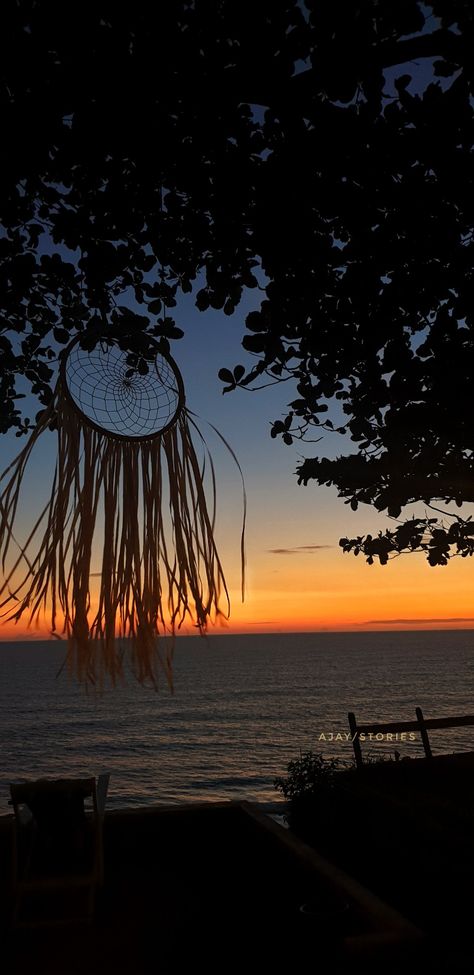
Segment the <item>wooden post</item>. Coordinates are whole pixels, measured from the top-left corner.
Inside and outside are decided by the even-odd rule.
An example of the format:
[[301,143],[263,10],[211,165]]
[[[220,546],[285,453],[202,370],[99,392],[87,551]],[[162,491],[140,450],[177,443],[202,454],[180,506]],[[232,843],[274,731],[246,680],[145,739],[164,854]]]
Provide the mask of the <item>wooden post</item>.
[[354,712],[348,712],[348,718],[349,726],[351,734],[356,764],[357,768],[362,768],[363,764],[363,760],[355,716]]
[[425,752],[425,756],[427,759],[431,759],[432,755],[430,743],[426,727],[422,710],[420,707],[416,707],[416,715],[419,726],[420,735],[422,740],[423,746]]

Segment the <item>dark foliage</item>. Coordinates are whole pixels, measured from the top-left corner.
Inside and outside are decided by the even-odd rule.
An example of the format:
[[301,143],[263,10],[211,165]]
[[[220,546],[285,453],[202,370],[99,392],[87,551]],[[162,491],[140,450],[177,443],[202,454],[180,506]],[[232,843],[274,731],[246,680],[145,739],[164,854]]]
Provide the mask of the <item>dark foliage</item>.
[[325,758],[322,754],[316,754],[311,751],[301,752],[299,758],[289,763],[287,768],[288,776],[276,778],[274,783],[275,789],[281,793],[286,801],[294,802],[300,799],[317,798],[319,790],[332,784],[335,776],[340,767],[338,760]]
[[[52,364],[59,348],[79,331],[92,346],[102,332],[118,333],[142,370],[149,350],[181,336],[173,315],[178,291],[190,292],[199,275],[196,305],[233,314],[244,289],[266,286],[261,308],[247,316],[243,347],[255,356],[254,368],[221,369],[225,389],[252,388],[264,372],[276,380],[294,378],[296,390],[286,418],[275,422],[271,433],[289,443],[313,430],[343,432],[356,452],[331,461],[320,456],[302,463],[299,481],[334,485],[354,510],[363,501],[397,518],[410,501],[474,501],[473,418],[474,358],[473,9],[469,0],[435,0],[427,7],[414,0],[259,0],[137,0],[132,4],[5,0],[0,13],[0,98],[2,118],[0,217],[4,230],[0,238],[0,430],[31,425],[18,409],[17,375],[24,374],[42,405],[51,397]],[[430,564],[442,564],[452,552],[472,554],[471,526],[457,517],[449,530],[439,521],[411,522],[379,539],[342,540],[345,550],[364,550],[370,559],[426,546]],[[331,401],[339,403],[340,423],[326,418]]]

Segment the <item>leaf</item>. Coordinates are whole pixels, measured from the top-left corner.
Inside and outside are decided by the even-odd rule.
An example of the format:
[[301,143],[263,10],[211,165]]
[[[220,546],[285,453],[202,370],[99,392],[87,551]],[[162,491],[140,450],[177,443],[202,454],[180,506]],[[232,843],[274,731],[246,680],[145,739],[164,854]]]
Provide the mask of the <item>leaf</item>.
[[397,518],[400,516],[401,512],[401,506],[398,504],[389,504],[387,508],[387,512],[389,516],[390,517]]
[[264,331],[265,327],[265,323],[261,312],[257,311],[252,311],[246,316],[245,323],[246,327],[249,331],[256,332],[260,332]]
[[148,310],[149,314],[154,315],[159,315],[162,310],[162,303],[161,299],[155,299],[148,304]]
[[170,355],[170,344],[167,337],[161,336],[157,343],[157,351],[161,352],[166,355]]
[[142,270],[148,273],[152,270],[157,262],[155,255],[145,255],[141,261],[141,266]]
[[70,334],[66,329],[59,327],[53,327],[53,333],[55,340],[61,344],[65,344],[69,342],[70,338]]
[[207,290],[203,289],[197,293],[195,303],[197,307],[200,311],[206,311],[209,307],[210,303],[209,296]]
[[302,412],[307,408],[307,404],[305,399],[298,399],[293,401],[289,404],[294,411],[298,411]]
[[433,62],[433,72],[435,76],[440,77],[449,77],[460,67],[452,62],[442,59],[444,60],[437,60]]
[[248,351],[257,353],[261,352],[265,349],[266,341],[266,337],[263,335],[244,335],[242,342],[242,346]]
[[394,80],[394,85],[399,93],[405,90],[412,80],[412,76],[408,74],[405,74]]
[[245,373],[245,367],[241,365],[238,365],[234,368],[233,373],[233,377],[236,384],[238,384],[243,377]]
[[42,380],[47,382],[51,377],[53,373],[51,369],[43,362],[39,361],[36,366],[37,370],[38,377]]
[[256,277],[252,273],[248,272],[244,272],[242,276],[242,281],[245,287],[250,289],[254,288],[258,286],[258,281]]
[[271,437],[274,438],[281,433],[285,432],[285,429],[283,421],[278,420],[273,423],[271,430]]
[[213,309],[219,310],[223,307],[226,300],[224,291],[213,290],[209,292],[209,303]]
[[158,326],[156,333],[165,336],[169,339],[173,339],[175,340],[180,339],[185,335],[182,329],[175,325],[172,319],[167,318],[164,322],[158,322]]
[[221,368],[218,373],[218,377],[222,382],[230,384],[234,384],[234,377],[232,373],[229,369],[225,368]]

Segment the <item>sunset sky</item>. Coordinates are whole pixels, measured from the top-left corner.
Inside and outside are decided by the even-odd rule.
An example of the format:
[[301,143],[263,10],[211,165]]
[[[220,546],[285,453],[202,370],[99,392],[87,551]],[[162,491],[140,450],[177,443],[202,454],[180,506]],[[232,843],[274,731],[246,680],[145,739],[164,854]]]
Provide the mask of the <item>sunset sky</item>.
[[[285,405],[296,396],[292,383],[276,384],[259,392],[239,390],[223,396],[217,373],[222,366],[248,365],[253,359],[240,347],[246,314],[261,303],[263,291],[248,291],[234,315],[230,318],[218,311],[197,312],[192,295],[183,295],[174,316],[186,335],[172,350],[184,377],[188,407],[200,416],[199,424],[212,450],[218,478],[218,516],[217,539],[231,595],[230,632],[360,629],[474,627],[473,562],[469,559],[453,558],[447,567],[431,568],[420,553],[391,560],[387,566],[368,566],[362,556],[344,555],[338,545],[339,538],[393,528],[395,522],[367,507],[354,512],[337,497],[336,490],[310,485],[298,488],[295,470],[302,458],[317,455],[333,457],[351,447],[337,435],[326,434],[318,444],[295,443],[290,447],[270,437],[270,423],[285,413]],[[17,531],[18,541],[24,540],[40,509],[46,503],[57,451],[53,433],[37,449],[24,486],[23,516]],[[246,599],[241,604],[239,553],[242,504],[240,476],[232,460],[206,421],[216,425],[238,456],[243,471],[248,499]],[[408,66],[413,79],[409,90],[421,90],[432,77],[433,57]],[[0,438],[0,470],[4,469],[26,441],[9,434]],[[0,626],[0,640],[49,635],[47,626],[38,634],[28,634],[24,624]],[[389,98],[395,93],[394,79],[400,72],[400,66],[385,70],[385,95]],[[403,514],[425,515],[421,504]],[[429,31],[439,26],[435,17],[429,18]],[[39,405],[30,405],[25,411],[34,415]],[[436,78],[437,84],[446,85],[450,79]]]
[[[185,331],[185,338],[174,344],[173,353],[183,373],[189,408],[199,415],[201,429],[211,448],[218,476],[218,542],[231,594],[232,606],[228,632],[247,632],[434,627],[470,627],[474,625],[473,566],[471,560],[453,559],[447,567],[430,568],[420,553],[395,559],[386,566],[368,566],[362,556],[344,555],[338,545],[339,537],[377,531],[394,524],[368,507],[355,513],[336,496],[336,490],[316,487],[315,483],[299,488],[293,471],[302,457],[320,454],[333,457],[343,449],[342,437],[326,434],[319,444],[295,444],[291,448],[270,437],[270,422],[280,416],[296,393],[289,382],[257,392],[238,390],[222,396],[222,384],[216,376],[220,367],[249,364],[250,356],[240,347],[246,312],[258,305],[263,293],[250,291],[231,319],[218,312],[197,313],[190,296],[184,296],[176,312],[176,321]],[[51,433],[34,458],[24,490],[25,520],[21,522],[21,536],[33,521],[43,497],[45,503],[55,460],[55,438]],[[245,604],[241,604],[239,551],[242,508],[240,476],[227,452],[205,421],[215,424],[234,449],[243,469],[248,499],[247,550],[247,580]],[[26,441],[10,434],[1,439],[2,470]],[[0,640],[48,635],[48,629],[30,635],[22,622],[13,628],[9,623],[0,630]]]

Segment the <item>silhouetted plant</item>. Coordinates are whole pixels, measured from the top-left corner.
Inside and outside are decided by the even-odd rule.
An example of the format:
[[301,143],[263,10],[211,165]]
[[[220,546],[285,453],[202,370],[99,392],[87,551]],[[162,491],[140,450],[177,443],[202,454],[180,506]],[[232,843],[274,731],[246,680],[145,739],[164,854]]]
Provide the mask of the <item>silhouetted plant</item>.
[[338,759],[327,759],[321,754],[316,754],[311,751],[301,753],[299,758],[290,762],[287,768],[288,776],[276,778],[274,784],[276,789],[281,792],[286,801],[292,801],[312,797],[316,795],[321,786],[327,786],[332,784],[336,773],[344,766]]

